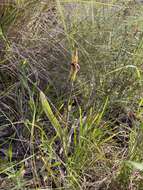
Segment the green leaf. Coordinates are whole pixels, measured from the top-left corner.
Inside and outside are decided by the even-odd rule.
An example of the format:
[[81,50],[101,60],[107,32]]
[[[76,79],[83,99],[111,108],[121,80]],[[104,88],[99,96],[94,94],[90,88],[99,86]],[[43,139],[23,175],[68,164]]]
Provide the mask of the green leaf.
[[126,162],[134,168],[138,170],[143,171],[143,163],[140,163],[132,161],[128,161]]
[[10,162],[12,162],[12,158],[13,152],[12,144],[10,144],[8,150],[8,154]]
[[5,41],[5,39],[2,27],[0,25],[0,38],[4,39]]
[[42,107],[46,115],[50,121],[52,125],[56,131],[58,136],[61,138],[62,134],[62,130],[61,126],[59,122],[55,116],[47,99],[44,93],[41,91],[40,94],[40,100],[42,104]]

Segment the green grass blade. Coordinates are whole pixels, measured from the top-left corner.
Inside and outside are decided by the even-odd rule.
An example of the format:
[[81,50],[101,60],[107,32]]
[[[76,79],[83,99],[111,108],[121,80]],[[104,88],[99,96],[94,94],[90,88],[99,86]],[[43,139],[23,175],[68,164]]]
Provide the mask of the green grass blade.
[[59,122],[55,116],[47,99],[44,93],[41,91],[40,94],[40,100],[42,104],[42,107],[46,115],[50,121],[52,125],[56,131],[58,136],[61,138],[62,130],[61,131],[61,126]]
[[143,163],[139,163],[134,161],[128,161],[126,162],[134,168],[138,170],[143,171]]

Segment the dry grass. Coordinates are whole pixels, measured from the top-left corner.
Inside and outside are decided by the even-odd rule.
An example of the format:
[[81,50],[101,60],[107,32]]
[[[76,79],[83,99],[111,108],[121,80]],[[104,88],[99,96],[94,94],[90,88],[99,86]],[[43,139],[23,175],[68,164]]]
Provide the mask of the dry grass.
[[142,103],[142,38],[143,34],[142,23],[142,7],[132,1],[75,1],[36,1],[20,1],[0,7],[2,11],[0,23],[0,105],[0,189],[54,189],[107,190],[111,189],[138,190],[143,189],[142,178]]

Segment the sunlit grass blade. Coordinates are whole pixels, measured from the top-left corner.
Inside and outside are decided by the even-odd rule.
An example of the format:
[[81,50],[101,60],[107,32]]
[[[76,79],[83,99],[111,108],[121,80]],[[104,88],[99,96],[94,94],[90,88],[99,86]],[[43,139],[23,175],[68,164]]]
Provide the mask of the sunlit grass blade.
[[56,131],[58,136],[61,138],[62,134],[62,129],[60,124],[58,120],[54,114],[48,101],[44,93],[41,91],[40,94],[40,100],[42,104],[42,107],[46,115],[50,121],[52,125]]
[[143,163],[141,163],[133,161],[127,161],[127,165],[128,164],[133,167],[133,168],[138,170],[143,171]]

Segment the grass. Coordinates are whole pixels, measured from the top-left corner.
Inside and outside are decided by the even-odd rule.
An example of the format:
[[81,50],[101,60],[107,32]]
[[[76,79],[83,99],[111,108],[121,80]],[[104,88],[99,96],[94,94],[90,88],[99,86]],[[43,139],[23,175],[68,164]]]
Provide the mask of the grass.
[[109,1],[70,1],[66,0],[46,1],[37,0],[33,1],[21,0],[11,4],[0,4],[1,15],[0,24],[0,139],[0,188],[17,190],[26,189],[48,189],[82,190],[87,189],[139,190],[143,189],[142,141],[143,127],[142,108],[143,104],[142,93],[142,44],[143,40],[142,11],[143,7],[134,1],[113,0]]

